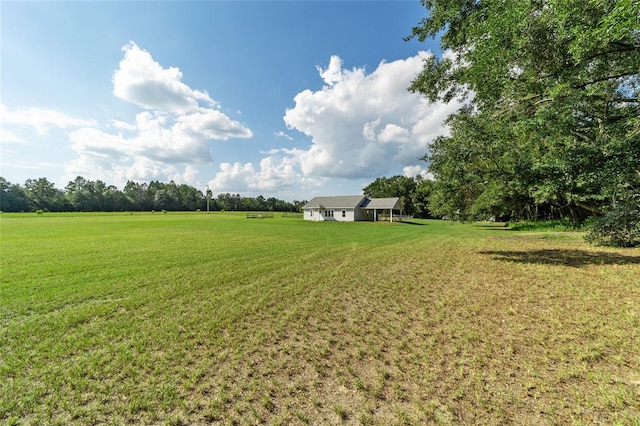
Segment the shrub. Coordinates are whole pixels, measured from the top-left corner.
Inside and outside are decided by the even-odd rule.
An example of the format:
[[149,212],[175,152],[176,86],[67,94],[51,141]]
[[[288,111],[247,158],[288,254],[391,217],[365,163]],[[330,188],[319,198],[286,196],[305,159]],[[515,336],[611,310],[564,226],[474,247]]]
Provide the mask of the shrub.
[[584,238],[589,242],[598,245],[604,246],[627,247],[633,247],[640,246],[640,194],[635,194],[619,204],[602,216],[589,220],[588,231]]
[[547,231],[558,232],[579,230],[581,228],[575,225],[570,218],[562,218],[564,219],[548,220],[520,221],[511,221],[507,224],[512,230],[521,231]]

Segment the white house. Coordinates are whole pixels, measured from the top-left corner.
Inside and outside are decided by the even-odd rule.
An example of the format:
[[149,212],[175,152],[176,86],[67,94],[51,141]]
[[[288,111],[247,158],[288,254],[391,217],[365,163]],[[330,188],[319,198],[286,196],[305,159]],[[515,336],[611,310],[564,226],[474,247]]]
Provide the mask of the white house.
[[401,204],[399,198],[371,198],[361,195],[352,196],[315,197],[302,207],[304,219],[314,221],[369,221],[386,220],[393,221],[394,216],[399,217],[402,212]]

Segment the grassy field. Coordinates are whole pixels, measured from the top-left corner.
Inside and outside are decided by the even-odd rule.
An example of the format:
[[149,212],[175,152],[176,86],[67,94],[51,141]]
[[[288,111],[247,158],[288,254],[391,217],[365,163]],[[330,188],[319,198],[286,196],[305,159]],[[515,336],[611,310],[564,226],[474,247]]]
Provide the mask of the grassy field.
[[249,219],[235,213],[171,213],[0,215],[0,424],[377,424],[623,424],[640,425],[640,249],[609,249],[586,246],[579,233],[515,232],[495,223],[466,225],[435,221],[407,223],[310,223],[297,218]]

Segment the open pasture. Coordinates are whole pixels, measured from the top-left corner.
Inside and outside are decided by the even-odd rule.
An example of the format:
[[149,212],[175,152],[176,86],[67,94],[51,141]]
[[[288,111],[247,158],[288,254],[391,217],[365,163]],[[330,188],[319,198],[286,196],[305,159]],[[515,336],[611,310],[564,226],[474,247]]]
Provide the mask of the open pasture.
[[293,218],[246,219],[243,213],[171,213],[0,215],[0,424],[377,424],[640,424],[640,249],[612,249],[587,246],[578,233],[528,233],[511,231],[498,224],[462,224],[417,220],[412,223],[312,223]]

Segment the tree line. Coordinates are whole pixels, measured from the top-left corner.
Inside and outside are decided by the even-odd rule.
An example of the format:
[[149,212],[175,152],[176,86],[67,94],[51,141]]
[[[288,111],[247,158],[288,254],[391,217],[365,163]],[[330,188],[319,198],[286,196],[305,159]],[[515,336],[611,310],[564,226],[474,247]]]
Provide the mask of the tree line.
[[12,183],[0,176],[0,212],[33,212],[37,211],[58,212],[86,212],[153,211],[194,211],[207,209],[207,203],[210,211],[269,211],[298,212],[307,201],[298,201],[288,202],[274,198],[254,197],[244,197],[239,194],[222,193],[213,198],[211,191],[205,193],[186,184],[166,183],[155,181],[148,183],[137,183],[129,180],[122,191],[115,186],[107,184],[100,180],[92,181],[79,176],[61,189],[57,188],[54,184],[45,178],[27,179],[23,185]]
[[[33,212],[37,211],[58,212],[90,212],[103,211],[107,212],[130,211],[187,211],[206,210],[208,197],[210,211],[261,211],[300,212],[307,200],[289,202],[272,197],[266,198],[261,195],[254,197],[243,196],[239,194],[221,193],[214,197],[211,191],[204,193],[197,189],[186,184],[166,183],[155,181],[148,183],[137,183],[129,180],[122,191],[99,180],[93,181],[79,176],[60,190],[46,178],[27,179],[23,185],[14,184],[0,176],[0,212]],[[429,207],[429,199],[434,182],[418,176],[414,178],[400,175],[388,177],[379,177],[363,188],[363,195],[379,198],[399,197],[405,214],[423,218],[433,217]]]
[[427,58],[423,70],[411,84],[410,91],[423,94],[429,102],[463,100],[464,106],[448,118],[450,133],[436,139],[424,157],[435,180],[430,198],[432,213],[470,220],[491,216],[511,218],[544,219],[566,216],[577,226],[589,218],[593,226],[591,234],[598,243],[618,245],[640,245],[640,25],[640,3],[636,0],[570,0],[555,2],[533,1],[421,0],[428,13],[407,39],[437,39],[445,55]]
[[371,183],[363,188],[363,192],[365,196],[376,198],[385,198],[398,197],[402,206],[404,214],[411,215],[418,218],[433,218],[434,216],[430,209],[430,204],[429,200],[434,182],[430,180],[420,177],[422,176],[410,177],[399,175],[388,177],[378,177]]

